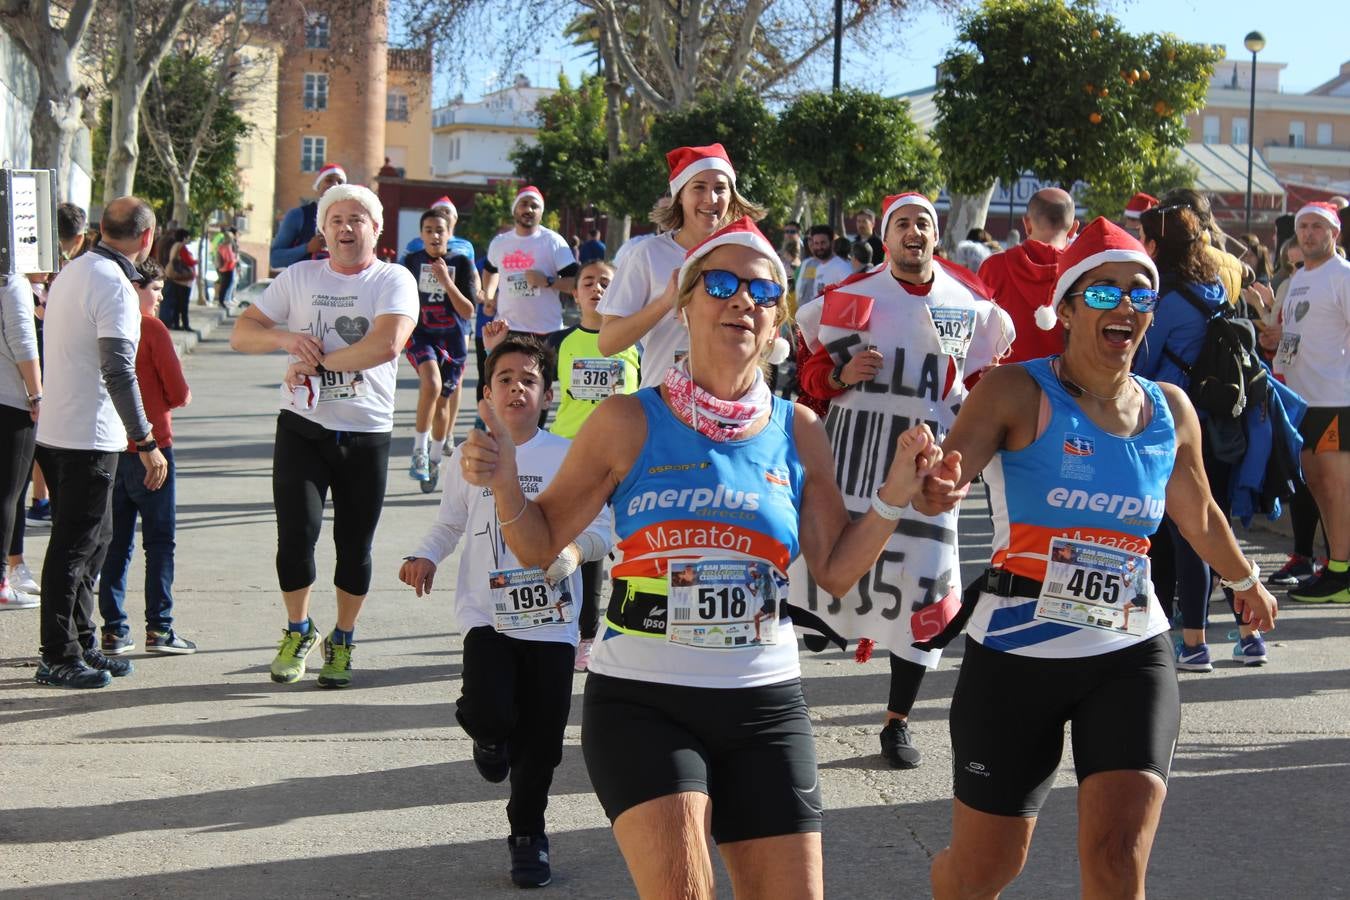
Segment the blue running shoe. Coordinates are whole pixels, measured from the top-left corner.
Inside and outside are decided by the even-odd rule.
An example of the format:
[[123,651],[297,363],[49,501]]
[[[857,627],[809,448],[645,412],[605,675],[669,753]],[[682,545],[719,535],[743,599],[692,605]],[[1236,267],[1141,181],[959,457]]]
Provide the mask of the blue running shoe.
[[1202,643],[1197,646],[1183,645],[1177,654],[1176,665],[1179,670],[1191,672],[1213,672],[1213,667],[1207,644]]
[[1265,643],[1260,632],[1255,631],[1246,638],[1240,638],[1233,648],[1233,659],[1245,666],[1261,666],[1269,662]]

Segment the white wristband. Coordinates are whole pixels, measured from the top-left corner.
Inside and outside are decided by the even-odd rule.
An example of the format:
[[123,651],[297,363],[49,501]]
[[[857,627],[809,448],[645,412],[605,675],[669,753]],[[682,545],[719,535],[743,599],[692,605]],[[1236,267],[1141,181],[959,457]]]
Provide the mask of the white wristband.
[[1260,572],[1259,567],[1256,563],[1250,563],[1251,567],[1251,571],[1249,575],[1242,579],[1234,581],[1223,580],[1221,577],[1220,582],[1223,587],[1236,592],[1240,592],[1248,590],[1255,586],[1259,581]]
[[871,506],[874,511],[884,519],[891,521],[895,521],[900,519],[903,513],[904,506],[894,506],[885,502],[879,497],[879,489],[872,495],[871,502]]

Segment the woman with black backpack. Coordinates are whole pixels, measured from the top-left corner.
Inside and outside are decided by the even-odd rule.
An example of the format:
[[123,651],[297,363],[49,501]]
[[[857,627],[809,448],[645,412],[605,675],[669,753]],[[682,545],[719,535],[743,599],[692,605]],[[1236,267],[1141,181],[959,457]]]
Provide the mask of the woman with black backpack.
[[[1211,319],[1227,310],[1226,293],[1212,255],[1208,253],[1202,218],[1190,205],[1165,202],[1140,216],[1145,246],[1160,273],[1160,296],[1154,318],[1134,363],[1134,373],[1151,380],[1175,384],[1184,389],[1192,388],[1190,371],[1203,352]],[[1176,644],[1178,670],[1208,672],[1214,669],[1206,639],[1209,598],[1213,588],[1212,570],[1182,537],[1170,517],[1166,517],[1153,539],[1150,554],[1155,590],[1169,618],[1179,605],[1182,622],[1182,640]],[[1202,457],[1212,496],[1226,517],[1231,513],[1230,481],[1234,468],[1232,455],[1219,446],[1207,413],[1197,404],[1202,426]],[[1268,656],[1261,633],[1239,621],[1240,640],[1233,649],[1234,659],[1244,665],[1265,665]]]

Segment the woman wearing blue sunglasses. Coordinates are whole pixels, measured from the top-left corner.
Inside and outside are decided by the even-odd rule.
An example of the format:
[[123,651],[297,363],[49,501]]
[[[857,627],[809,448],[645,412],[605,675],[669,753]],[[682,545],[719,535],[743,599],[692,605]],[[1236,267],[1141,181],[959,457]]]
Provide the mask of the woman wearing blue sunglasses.
[[945,468],[960,475],[929,478],[914,507],[928,514],[956,503],[974,474],[983,470],[990,490],[995,530],[992,566],[967,592],[960,612],[969,619],[965,653],[950,712],[955,792],[951,843],[934,860],[930,878],[937,899],[997,896],[1022,870],[1040,808],[1059,769],[1066,723],[1072,723],[1073,759],[1078,781],[1079,866],[1082,896],[1144,896],[1144,877],[1161,812],[1180,722],[1180,700],[1167,621],[1149,581],[1149,545],[1166,509],[1184,539],[1226,579],[1245,622],[1258,630],[1274,627],[1275,602],[1240,549],[1208,488],[1197,416],[1182,389],[1131,375],[1131,364],[1148,332],[1157,300],[1158,270],[1142,246],[1123,230],[1101,217],[1083,231],[1061,258],[1052,303],[1067,340],[1063,355],[994,369],[974,387],[943,444]]
[[[558,540],[565,544],[608,502],[614,509],[620,559],[613,567],[614,591],[589,665],[581,739],[589,774],[641,897],[712,897],[714,886],[711,847],[716,842],[738,897],[813,900],[823,897],[822,806],[812,730],[803,698],[794,625],[779,599],[787,596],[786,571],[799,554],[821,586],[842,596],[874,565],[906,504],[939,461],[932,434],[923,424],[900,434],[887,476],[866,514],[852,519],[834,480],[834,463],[823,426],[810,410],[772,395],[760,366],[785,315],[786,271],[773,248],[747,216],[691,249],[678,272],[675,306],[688,329],[689,353],[666,373],[660,386],[603,400],[582,427],[554,481],[533,503],[519,489],[512,445],[503,431],[475,431],[460,451],[468,481],[492,487],[506,541],[524,565],[534,565]],[[479,411],[492,427],[492,412],[484,403]]]

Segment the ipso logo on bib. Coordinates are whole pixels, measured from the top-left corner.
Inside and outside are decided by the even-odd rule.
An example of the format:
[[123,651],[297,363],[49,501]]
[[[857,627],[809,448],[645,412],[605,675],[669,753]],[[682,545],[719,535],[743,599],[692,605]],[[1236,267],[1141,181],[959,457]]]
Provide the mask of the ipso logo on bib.
[[1165,500],[1146,496],[1142,498],[1101,492],[1091,493],[1084,490],[1055,487],[1046,494],[1046,502],[1052,507],[1070,510],[1083,510],[1109,514],[1123,520],[1142,516],[1149,519],[1160,520],[1164,512]]

